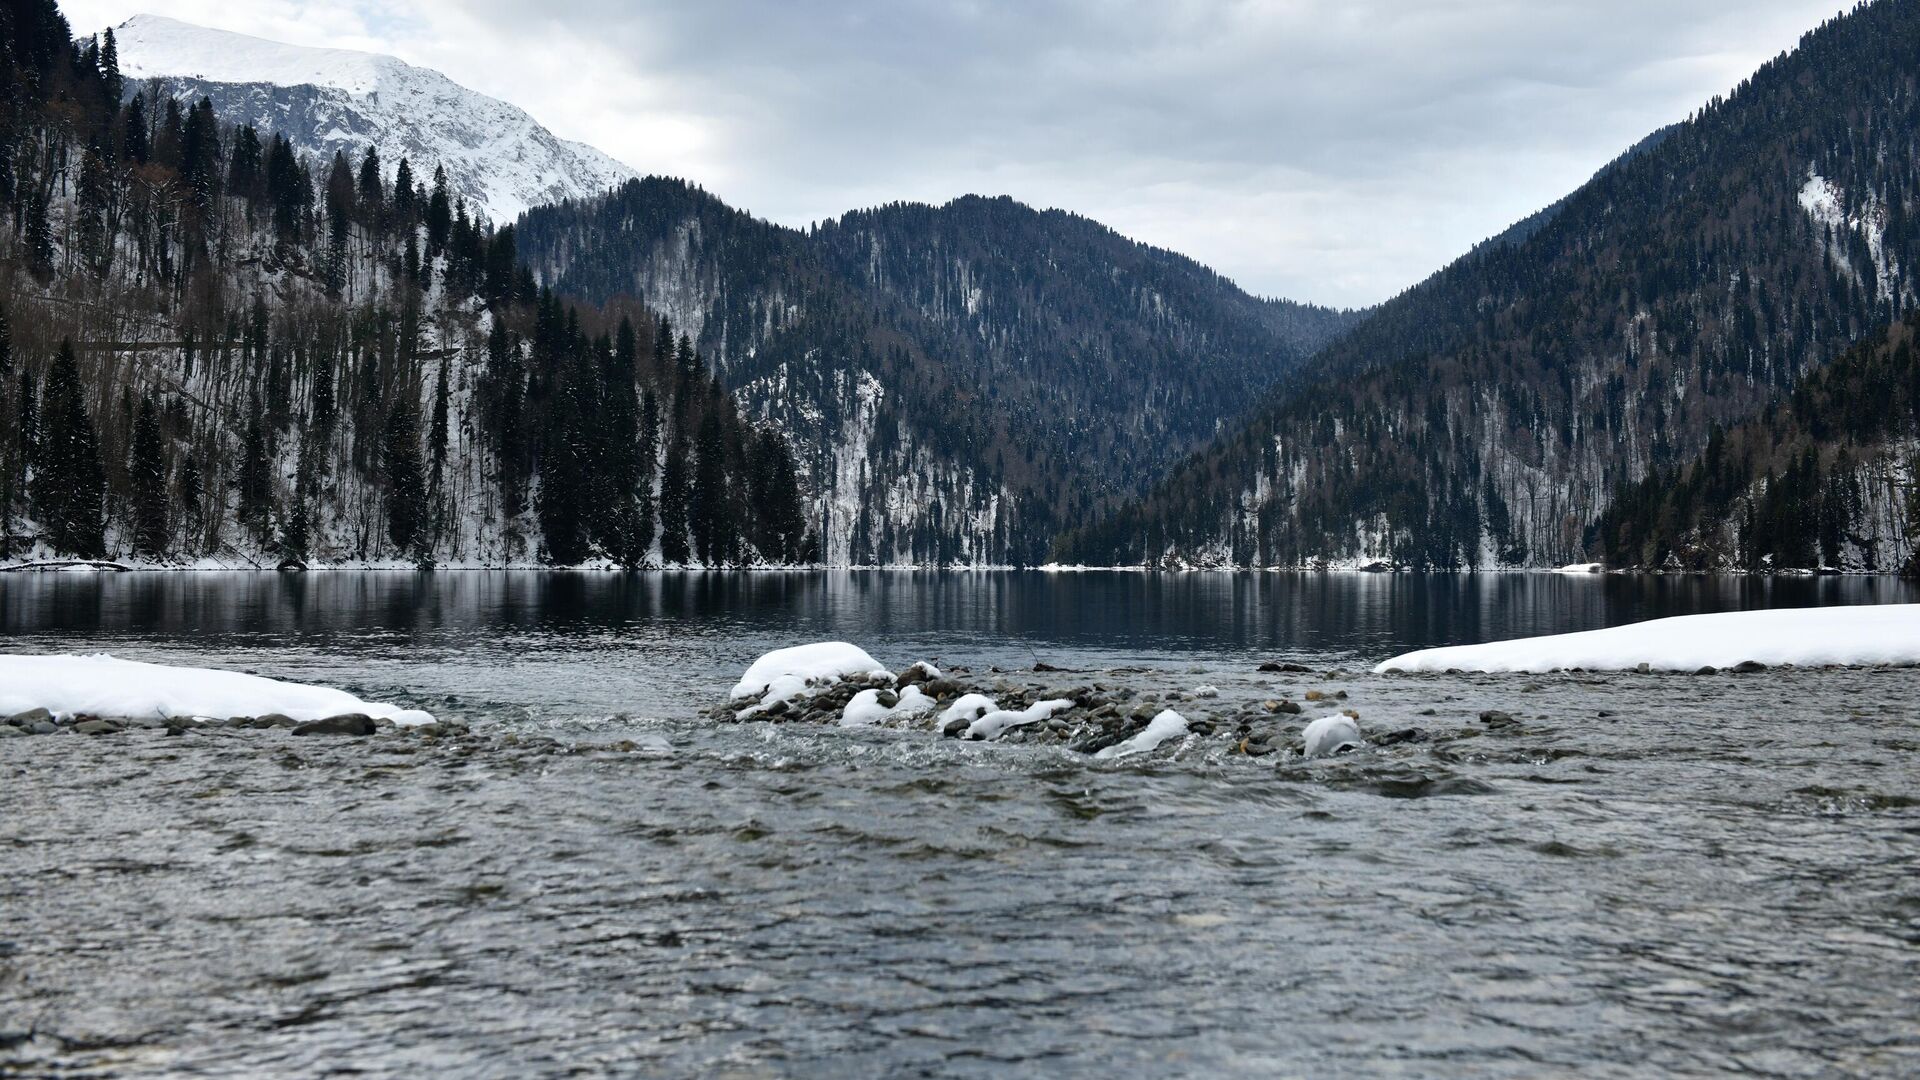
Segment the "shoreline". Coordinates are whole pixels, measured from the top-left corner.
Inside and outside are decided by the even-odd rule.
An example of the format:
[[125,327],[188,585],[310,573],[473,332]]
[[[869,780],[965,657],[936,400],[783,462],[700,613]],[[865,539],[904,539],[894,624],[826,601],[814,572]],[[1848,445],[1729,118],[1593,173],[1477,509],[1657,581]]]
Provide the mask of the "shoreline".
[[1578,579],[1615,577],[1636,578],[1736,578],[1759,579],[1875,578],[1908,581],[1916,579],[1897,571],[1783,569],[1776,571],[1622,569],[1576,570],[1556,567],[1511,567],[1443,569],[1399,567],[1382,569],[1352,566],[1296,567],[1212,567],[951,565],[929,566],[906,564],[862,565],[658,566],[627,567],[611,564],[552,565],[539,563],[480,564],[474,563],[438,564],[427,568],[408,563],[310,564],[299,568],[258,565],[176,565],[98,560],[73,560],[0,565],[0,575],[81,574],[186,574],[251,573],[296,576],[307,573],[528,573],[616,575],[625,574],[816,574],[839,573],[1125,575],[1236,575],[1287,576],[1330,575],[1380,577],[1522,575]]

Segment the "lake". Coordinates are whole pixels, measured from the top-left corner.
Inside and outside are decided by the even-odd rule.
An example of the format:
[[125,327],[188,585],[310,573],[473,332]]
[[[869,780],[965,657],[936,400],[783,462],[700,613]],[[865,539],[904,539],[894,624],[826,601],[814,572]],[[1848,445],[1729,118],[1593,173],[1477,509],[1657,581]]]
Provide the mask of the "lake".
[[[1085,1075],[1835,1073],[1913,1075],[1920,1065],[1920,677],[1914,670],[1773,671],[1760,675],[1371,676],[1371,663],[1409,649],[1751,607],[1920,601],[1920,589],[1889,579],[1513,575],[889,573],[613,574],[316,572],[312,574],[0,575],[0,627],[8,651],[90,650],[327,683],[470,722],[475,741],[291,739],[278,730],[12,739],[0,754],[0,1069],[255,1076],[353,1069],[376,1075]],[[761,651],[822,638],[852,640],[897,668],[920,658],[1017,680],[1109,681],[1157,698],[1217,686],[1182,711],[1232,716],[1271,696],[1344,691],[1370,731],[1415,728],[1432,738],[1323,761],[1244,756],[1224,737],[1114,764],[1047,747],[965,743],[904,731],[718,724],[698,718]],[[1259,674],[1269,658],[1310,665],[1314,673]],[[1506,710],[1521,723],[1487,730],[1483,710]]]

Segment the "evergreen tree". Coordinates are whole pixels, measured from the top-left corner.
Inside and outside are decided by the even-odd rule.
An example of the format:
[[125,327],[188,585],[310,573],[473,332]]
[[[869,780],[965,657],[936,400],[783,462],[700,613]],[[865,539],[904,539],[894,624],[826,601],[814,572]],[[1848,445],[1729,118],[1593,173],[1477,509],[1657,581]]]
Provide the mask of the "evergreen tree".
[[[13,516],[18,477],[15,448],[0,443],[0,557],[11,557]],[[0,314],[0,425],[9,421],[8,394],[12,381],[13,365],[10,327],[2,311]]]
[[437,258],[445,248],[449,239],[452,220],[450,195],[447,177],[443,166],[436,166],[425,216],[428,244],[428,258]]
[[250,399],[249,413],[242,440],[241,459],[237,476],[239,521],[262,543],[268,537],[273,511],[272,475],[267,443],[267,436],[260,398],[256,395]]
[[693,554],[689,544],[689,514],[691,495],[691,479],[689,473],[690,448],[682,433],[676,432],[666,458],[659,500],[662,560],[671,564],[684,564],[692,562]]
[[403,395],[387,414],[382,436],[382,463],[386,489],[389,537],[397,550],[404,554],[424,553],[426,520],[425,487],[422,467],[418,410],[409,396]]
[[50,191],[29,191],[25,197],[23,211],[25,219],[23,229],[26,245],[28,270],[43,283],[51,278],[54,271],[53,237],[50,218]]
[[229,160],[227,191],[255,203],[264,196],[264,152],[257,131],[250,125],[241,128],[235,137]]
[[104,276],[109,268],[113,239],[109,232],[107,218],[108,203],[111,196],[111,180],[106,163],[90,149],[82,155],[79,181],[77,190],[78,246],[83,263],[95,273]]
[[118,106],[124,91],[124,82],[118,62],[117,42],[113,31],[110,27],[104,34],[99,56],[99,66],[106,100],[110,106]]
[[440,366],[431,419],[428,430],[428,445],[431,462],[431,489],[436,499],[442,487],[444,469],[449,447],[449,424],[450,402],[449,363],[444,359]]
[[169,494],[167,486],[170,470],[157,412],[150,397],[143,397],[133,429],[128,467],[131,495],[134,546],[143,554],[157,558],[167,553]]
[[735,560],[735,522],[726,469],[726,449],[718,409],[709,408],[701,419],[697,440],[692,501],[690,512],[695,551],[701,561],[709,567],[727,565]]
[[360,167],[357,194],[363,221],[370,230],[377,232],[381,229],[381,218],[384,208],[384,186],[377,150],[369,145]]
[[635,454],[634,509],[636,525],[633,541],[634,550],[643,558],[650,550],[656,534],[657,499],[655,493],[659,451],[660,417],[658,399],[650,389],[642,395]]
[[137,92],[128,104],[122,129],[122,153],[127,160],[136,164],[144,164],[150,159],[150,148],[145,95]]
[[182,130],[180,172],[188,188],[193,206],[204,216],[211,210],[217,194],[220,148],[217,122],[210,99],[203,97],[189,112]]
[[[204,523],[204,510],[203,506],[204,488],[201,469],[194,455],[190,453],[183,456],[179,467],[177,481],[182,516],[187,527],[196,530]],[[197,545],[189,544],[189,551]]]
[[775,563],[800,562],[806,526],[802,507],[795,463],[785,439],[770,427],[754,437],[750,449],[749,480],[751,523],[755,545],[766,560]]
[[415,181],[408,158],[402,157],[397,167],[391,206],[394,219],[397,225],[410,231],[414,223],[413,217],[415,206]]
[[37,439],[32,482],[32,499],[47,541],[55,550],[87,558],[104,557],[103,509],[105,481],[97,434],[84,400],[85,391],[71,342],[64,339],[48,376],[43,405],[44,426]]
[[16,438],[18,466],[22,473],[36,461],[39,446],[40,404],[36,383],[31,372],[23,370],[20,376],[18,392],[16,396]]
[[558,565],[575,565],[588,557],[589,477],[595,465],[587,451],[587,436],[582,397],[583,388],[571,373],[557,382],[550,396],[540,459],[540,488],[536,509],[547,548],[548,561]]
[[331,359],[324,359],[315,366],[311,421],[317,434],[322,441],[330,439],[336,415],[336,400],[334,366]]

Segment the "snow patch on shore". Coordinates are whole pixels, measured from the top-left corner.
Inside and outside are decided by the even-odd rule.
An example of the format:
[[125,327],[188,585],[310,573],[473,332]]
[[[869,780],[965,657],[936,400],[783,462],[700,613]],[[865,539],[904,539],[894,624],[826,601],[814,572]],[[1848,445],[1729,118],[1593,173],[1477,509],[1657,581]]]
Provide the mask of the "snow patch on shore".
[[1705,667],[1728,668],[1748,661],[1771,665],[1920,664],[1920,604],[1742,611],[1675,617],[1598,630],[1473,645],[1436,648],[1408,653],[1377,664],[1374,673],[1467,671],[1486,672],[1542,672],[1573,668],[1592,670],[1632,670],[1644,664],[1651,670],[1690,671]]
[[431,713],[361,700],[338,689],[282,681],[233,671],[152,664],[118,659],[105,655],[0,655],[0,716],[42,708],[61,716],[85,713],[105,717],[157,718],[180,717],[224,718],[280,714],[302,722],[356,713],[410,727],[435,722]]

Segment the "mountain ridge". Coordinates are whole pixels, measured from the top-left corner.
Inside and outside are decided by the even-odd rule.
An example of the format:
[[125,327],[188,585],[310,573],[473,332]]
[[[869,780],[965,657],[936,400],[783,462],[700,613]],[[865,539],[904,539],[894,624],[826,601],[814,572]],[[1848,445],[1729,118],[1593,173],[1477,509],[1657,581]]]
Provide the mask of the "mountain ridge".
[[1133,565],[1301,565],[1374,560],[1440,568],[1551,565],[1584,557],[1591,528],[1619,488],[1702,450],[1710,429],[1752,416],[1851,343],[1915,304],[1920,257],[1920,151],[1908,134],[1920,125],[1920,4],[1881,0],[1832,19],[1652,145],[1598,174],[1516,244],[1486,243],[1387,304],[1270,393],[1246,424],[1179,466],[1146,499],[1059,538],[1054,555],[1065,561]]
[[1283,372],[1353,323],[1357,314],[1254,298],[1191,259],[1135,242],[1090,219],[998,198],[964,197],[937,208],[903,202],[848,214],[803,232],[763,221],[684,181],[650,176],[602,196],[535,209],[517,225],[520,247],[541,282],[590,304],[631,296],[691,334],[746,407],[802,435],[796,453],[844,520],[865,520],[866,545],[834,527],[823,530],[829,558],[896,563],[963,561],[978,564],[1036,564],[1058,528],[1140,488],[1152,470],[1203,442]]
[[375,147],[389,171],[403,158],[445,166],[453,189],[498,224],[509,224],[530,206],[600,192],[638,175],[637,171],[588,144],[559,138],[519,107],[465,87],[437,71],[382,54],[295,45],[191,24],[164,16],[142,14],[112,28],[129,94],[151,83],[176,100],[212,99],[222,120],[284,134],[301,150],[324,159],[343,149],[356,159],[366,146]]

